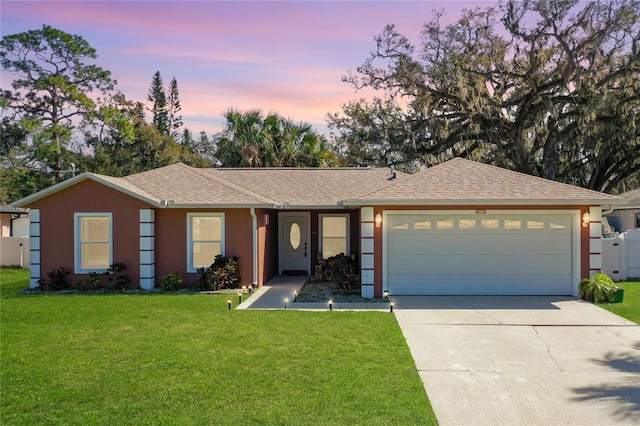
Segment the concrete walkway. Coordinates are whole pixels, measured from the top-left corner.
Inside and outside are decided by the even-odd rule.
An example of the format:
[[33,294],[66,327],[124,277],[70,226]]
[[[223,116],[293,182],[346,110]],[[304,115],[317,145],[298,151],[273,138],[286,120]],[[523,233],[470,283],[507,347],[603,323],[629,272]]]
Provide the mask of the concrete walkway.
[[411,352],[440,425],[589,425],[640,424],[640,326],[593,305],[576,299],[559,297],[428,296],[416,297],[395,297],[395,314]]
[[[295,291],[300,291],[303,285],[310,277],[308,276],[276,276],[270,280],[267,284],[261,287],[252,295],[235,309],[285,309],[285,305],[284,298],[288,298],[286,305],[286,309],[319,311],[329,311],[329,306],[328,302],[314,303],[294,301],[295,295]],[[388,303],[373,302],[371,303],[333,303],[332,310],[337,311],[357,310],[378,311],[389,311],[389,307]]]

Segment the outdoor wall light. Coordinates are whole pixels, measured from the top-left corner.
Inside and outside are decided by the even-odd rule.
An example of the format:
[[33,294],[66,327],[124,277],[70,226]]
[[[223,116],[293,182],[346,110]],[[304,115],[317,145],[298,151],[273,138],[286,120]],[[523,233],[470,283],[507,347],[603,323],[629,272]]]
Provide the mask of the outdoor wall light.
[[392,300],[389,302],[390,312],[393,313],[395,303],[394,300]]
[[228,310],[231,310],[231,303],[232,303],[230,298],[227,299]]
[[283,297],[284,306],[285,311],[287,308],[287,304],[289,301],[290,300],[286,297],[284,299]]
[[332,311],[333,305],[333,300],[331,299],[328,300],[329,310]]
[[589,226],[590,220],[590,214],[587,212],[585,212],[582,216],[582,226],[586,228],[587,227]]
[[382,223],[382,216],[380,212],[378,212],[375,217],[375,224],[376,228],[380,228]]

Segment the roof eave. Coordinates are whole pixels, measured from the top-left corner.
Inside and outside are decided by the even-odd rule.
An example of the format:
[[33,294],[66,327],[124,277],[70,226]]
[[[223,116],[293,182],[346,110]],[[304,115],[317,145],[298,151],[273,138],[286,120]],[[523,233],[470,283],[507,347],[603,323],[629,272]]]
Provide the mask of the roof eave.
[[319,205],[298,205],[286,204],[282,206],[278,206],[278,210],[329,210],[344,209],[348,207],[339,202],[335,204]]
[[194,203],[172,203],[165,205],[160,205],[160,207],[170,209],[230,209],[247,208],[245,209],[254,208],[261,208],[270,209],[277,208],[273,205],[275,204],[259,203]]
[[407,200],[400,199],[384,200],[378,200],[371,199],[367,200],[343,200],[342,205],[346,207],[356,207],[370,205],[397,206],[470,206],[478,205],[497,206],[530,206],[535,205],[546,206],[589,205],[587,206],[606,205],[610,206],[623,204],[620,199],[553,199],[549,200],[505,199],[486,199],[464,200],[449,199],[435,200],[417,200],[413,199]]
[[617,210],[629,210],[640,209],[640,205],[627,205],[625,206],[618,206],[614,209]]

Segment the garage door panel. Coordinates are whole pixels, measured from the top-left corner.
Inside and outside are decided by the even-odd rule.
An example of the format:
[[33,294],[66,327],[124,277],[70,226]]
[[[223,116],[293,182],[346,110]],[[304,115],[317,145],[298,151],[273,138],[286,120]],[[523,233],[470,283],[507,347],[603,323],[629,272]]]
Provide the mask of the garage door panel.
[[412,235],[401,236],[397,235],[389,236],[387,246],[390,252],[398,254],[409,254],[414,253],[425,254],[450,253],[455,254],[468,252],[475,253],[481,246],[486,252],[495,253],[506,253],[510,252],[527,253],[546,253],[550,251],[559,252],[565,252],[571,249],[571,240],[567,238],[560,238],[556,235],[492,235],[488,236],[478,235],[467,236],[463,235],[455,235],[447,236],[437,235],[433,236],[429,235],[420,236]]
[[570,277],[564,275],[540,277],[523,275],[498,277],[488,280],[482,280],[472,276],[460,276],[452,277],[448,275],[435,275],[426,282],[422,282],[420,286],[415,286],[419,276],[409,275],[398,279],[390,289],[392,295],[565,295],[570,294],[571,290],[569,282]]
[[482,218],[463,216],[445,216],[425,214],[387,214],[386,226],[386,287],[393,294],[532,294],[571,295],[572,269],[572,220],[570,215],[515,214],[489,215]]
[[400,256],[389,256],[387,269],[390,276],[394,276],[411,271],[412,275],[430,275],[434,274],[447,275],[462,273],[473,275],[528,275],[571,274],[571,264],[564,261],[564,259],[553,254],[548,254],[524,257],[520,255],[511,253],[498,256],[491,254],[484,253],[471,255],[450,255],[440,254],[425,256],[415,254]]

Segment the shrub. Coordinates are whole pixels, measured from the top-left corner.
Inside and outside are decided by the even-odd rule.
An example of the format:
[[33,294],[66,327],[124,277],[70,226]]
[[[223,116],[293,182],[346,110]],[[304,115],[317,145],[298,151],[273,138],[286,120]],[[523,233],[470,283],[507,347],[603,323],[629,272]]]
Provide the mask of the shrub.
[[89,272],[87,279],[87,286],[89,290],[97,290],[101,288],[102,288],[101,281],[102,275],[96,272]]
[[181,275],[177,272],[173,272],[166,275],[162,278],[161,288],[167,291],[175,291],[183,284],[183,279]]
[[73,284],[73,288],[78,290],[80,291],[84,291],[88,289],[88,288],[86,284],[83,280],[77,279],[79,280],[75,280]]
[[614,295],[617,290],[617,287],[611,278],[606,274],[602,272],[598,272],[590,279],[583,279],[580,283],[580,288],[581,298],[589,302],[598,303],[606,302],[611,303],[614,299]]
[[324,281],[334,283],[342,290],[348,292],[357,292],[360,288],[360,279],[358,269],[357,255],[353,254],[351,256],[347,256],[341,253],[326,259],[323,267],[321,279]]
[[126,265],[123,263],[113,263],[107,270],[104,274],[112,284],[112,287],[117,290],[124,290],[129,288],[131,283],[131,279],[126,273]]
[[80,280],[76,280],[74,283],[74,288],[80,291],[98,290],[102,287],[100,282],[101,280],[101,274],[94,272],[88,272],[88,276],[86,281]]
[[198,268],[199,276],[198,283],[201,289],[212,290],[238,288],[241,281],[238,265],[238,256],[229,257],[217,255],[212,265],[207,268]]
[[49,279],[41,278],[38,280],[38,284],[39,288],[43,291],[55,291],[66,290],[71,289],[71,286],[67,279],[69,272],[65,271],[62,266],[47,273]]

